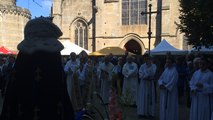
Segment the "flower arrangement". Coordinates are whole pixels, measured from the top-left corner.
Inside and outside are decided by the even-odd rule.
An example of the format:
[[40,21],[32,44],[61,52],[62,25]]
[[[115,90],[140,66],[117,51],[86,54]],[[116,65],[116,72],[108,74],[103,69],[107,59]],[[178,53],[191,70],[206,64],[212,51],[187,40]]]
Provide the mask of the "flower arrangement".
[[111,88],[111,92],[110,90],[111,95],[109,99],[109,107],[108,105],[109,111],[109,116],[110,120],[122,120],[122,114],[121,116],[122,113],[120,109],[119,108],[117,98],[116,91],[112,86]]
[[131,90],[127,88],[126,90],[126,94],[122,96],[120,83],[121,81],[118,76],[114,73],[112,75],[112,82],[111,86],[112,85],[110,93],[111,95],[109,99],[109,112],[110,120],[125,120],[126,118],[126,111],[128,108],[128,106],[132,105],[133,101],[133,95],[131,94]]

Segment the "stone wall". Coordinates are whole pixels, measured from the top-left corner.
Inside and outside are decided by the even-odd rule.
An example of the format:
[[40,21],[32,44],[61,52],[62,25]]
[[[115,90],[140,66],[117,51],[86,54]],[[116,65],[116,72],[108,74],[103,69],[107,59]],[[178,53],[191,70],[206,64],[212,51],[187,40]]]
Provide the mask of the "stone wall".
[[6,6],[15,6],[16,4],[16,0],[0,0],[0,4]]
[[[96,4],[95,8],[97,9],[96,18],[96,51],[104,47],[111,46],[118,46],[122,48],[124,47],[125,43],[132,39],[136,40],[140,44],[142,48],[143,53],[148,47],[148,37],[147,39],[148,24],[138,25],[123,25],[121,20],[122,16],[122,0],[96,0]],[[74,38],[73,23],[77,20],[83,20],[88,26],[89,41],[88,47],[89,45],[89,51],[92,51],[92,26],[91,22],[92,16],[92,0],[65,0],[61,2],[57,0],[53,0],[53,15],[55,16],[54,21],[62,30],[64,34],[60,39],[65,39],[69,38],[74,43]],[[178,0],[173,1],[169,0],[160,0],[162,4],[162,12],[161,27],[156,28],[156,18],[157,14],[152,14],[151,18],[153,23],[151,23],[152,29],[151,49],[154,48],[155,39],[157,31],[160,31],[159,36],[160,34],[160,39],[165,39],[169,41],[173,45],[177,48],[181,49],[183,45],[182,44],[183,38],[177,29],[175,22],[179,23],[178,17],[179,11],[178,12],[179,4]],[[148,1],[147,6],[150,2],[152,5],[152,10],[157,12],[157,3],[159,0],[152,0],[153,1]]]
[[31,17],[30,12],[26,9],[21,8],[17,6],[7,6],[0,4],[0,46],[4,46],[10,50],[15,51],[17,51],[17,48],[16,48],[19,42],[20,43],[24,38],[24,29],[25,25],[30,18]]

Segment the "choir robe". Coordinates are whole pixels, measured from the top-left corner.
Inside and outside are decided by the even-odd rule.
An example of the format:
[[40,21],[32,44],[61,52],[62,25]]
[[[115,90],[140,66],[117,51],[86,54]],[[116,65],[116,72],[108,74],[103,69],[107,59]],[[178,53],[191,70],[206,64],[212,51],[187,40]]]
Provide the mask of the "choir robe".
[[128,99],[129,104],[128,102],[128,104],[133,105],[136,103],[137,95],[137,90],[138,86],[137,88],[138,77],[137,75],[138,71],[137,64],[133,62],[131,63],[125,63],[122,70],[122,74],[124,75],[123,88],[122,94],[124,97],[124,98]]
[[122,65],[118,65],[120,64],[116,65],[113,69],[114,76],[113,76],[115,81],[112,80],[112,82],[116,83],[115,84],[116,90],[118,95],[120,96],[121,94],[122,88],[123,78],[122,69]]
[[85,64],[84,62],[83,69],[83,74],[80,74],[84,76],[77,76],[81,79],[85,79],[83,81],[83,85],[79,80],[80,84],[80,86],[82,94],[81,94],[83,102],[83,106],[84,105],[89,102],[91,101],[92,87],[92,79],[93,81],[92,74],[93,76],[91,65],[89,65],[88,60]]
[[83,91],[82,90],[85,85],[86,73],[86,72],[87,71],[83,70],[78,69],[76,73],[78,77],[79,84],[81,89],[81,95]]
[[77,71],[79,66],[79,62],[76,60],[77,61],[73,61],[69,60],[66,64],[64,68],[64,70],[67,75],[66,83],[67,87],[67,92],[68,90],[69,97],[72,103],[74,111],[78,111],[78,110],[82,109],[83,105],[81,93],[80,87],[80,83],[78,79],[78,76]]
[[154,116],[155,114],[155,94],[154,81],[154,77],[156,70],[156,66],[155,64],[151,64],[150,68],[149,66],[148,68],[146,63],[140,66],[139,73],[140,82],[138,90],[137,107],[137,113],[138,115],[151,116],[149,115]]
[[69,95],[70,101],[71,99],[72,95],[72,91],[73,87],[72,89],[73,83],[73,79],[72,81],[73,77],[73,74],[79,66],[78,62],[77,61],[73,61],[69,60],[66,64],[64,68],[64,70],[67,76],[66,82],[67,86],[67,90]]
[[212,84],[208,87],[211,87],[208,89],[211,89],[212,93],[211,95],[210,93],[210,98],[211,104],[210,102],[211,106],[211,120],[213,120],[213,84]]
[[211,120],[213,120],[213,113],[212,111]]
[[171,68],[166,68],[159,79],[158,83],[160,87],[160,85],[164,85],[165,87],[165,89],[160,89],[160,120],[178,120],[178,94],[177,85],[178,77],[178,73],[175,67],[174,66]]
[[[198,70],[194,73],[191,80],[190,81],[190,90],[194,92],[191,93],[191,99],[192,99],[191,103],[190,114],[190,120],[210,120],[211,112],[211,107],[212,101],[210,100],[213,92],[212,91],[212,87],[210,87],[213,83],[213,73],[208,69],[204,71]],[[203,84],[203,88],[199,88],[195,85],[198,83],[199,83]]]
[[101,64],[100,67],[100,72],[101,88],[101,94],[104,104],[107,104],[109,102],[110,88],[112,76],[112,71],[114,67],[114,66],[112,63],[108,63],[106,66],[105,62]]

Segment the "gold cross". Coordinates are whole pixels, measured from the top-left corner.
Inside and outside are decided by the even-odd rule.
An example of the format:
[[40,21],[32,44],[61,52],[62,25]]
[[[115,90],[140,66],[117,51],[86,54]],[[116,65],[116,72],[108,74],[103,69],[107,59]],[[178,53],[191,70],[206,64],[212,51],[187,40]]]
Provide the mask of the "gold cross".
[[39,68],[37,68],[35,72],[36,74],[35,80],[38,81],[42,78],[40,74],[41,73],[41,69]]
[[40,110],[37,106],[35,106],[34,111],[34,119],[32,120],[39,120],[39,115],[38,114]]

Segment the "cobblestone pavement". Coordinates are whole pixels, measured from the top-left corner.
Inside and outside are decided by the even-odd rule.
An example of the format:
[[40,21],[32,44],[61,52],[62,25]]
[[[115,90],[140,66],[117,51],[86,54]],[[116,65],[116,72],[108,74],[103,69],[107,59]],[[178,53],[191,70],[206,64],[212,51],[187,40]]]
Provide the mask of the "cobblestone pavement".
[[[179,106],[179,120],[189,120],[189,110],[186,106],[185,102],[183,101],[187,101],[185,99],[181,99],[181,103],[180,101],[181,104]],[[126,115],[126,119],[124,120],[149,120],[147,119],[139,119],[136,113],[137,113],[136,108],[137,107],[125,107]],[[149,119],[152,120],[159,120],[159,104],[157,104],[156,112],[157,116],[155,119]],[[1,112],[3,100],[1,96],[0,99],[0,112]],[[99,106],[100,110],[102,108],[103,110],[103,106]],[[102,110],[101,110],[102,112],[104,111]],[[105,114],[104,116],[106,116]]]

